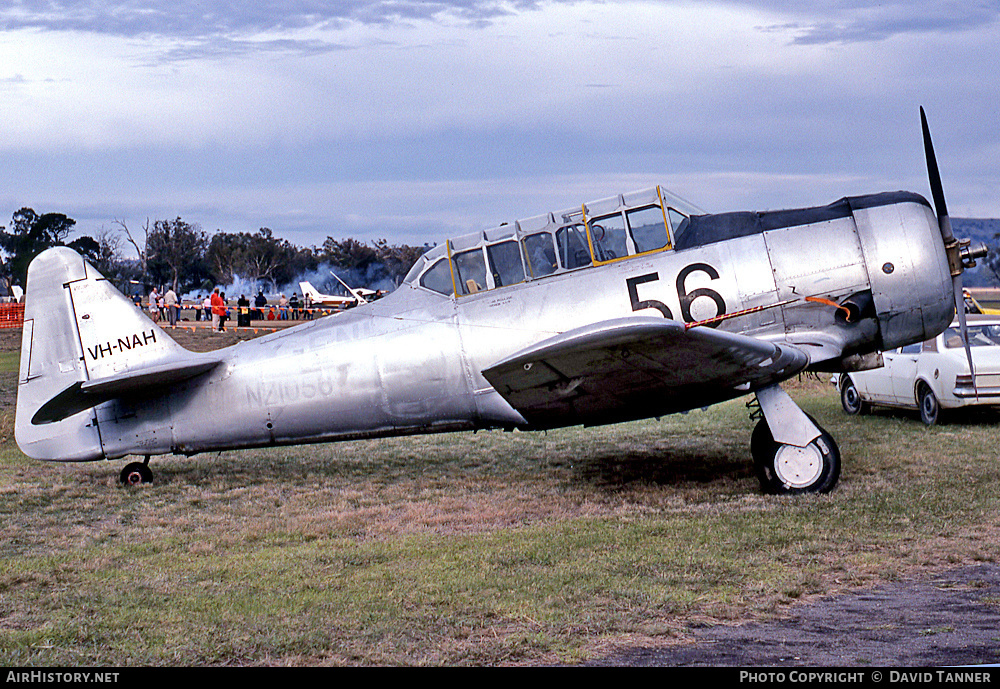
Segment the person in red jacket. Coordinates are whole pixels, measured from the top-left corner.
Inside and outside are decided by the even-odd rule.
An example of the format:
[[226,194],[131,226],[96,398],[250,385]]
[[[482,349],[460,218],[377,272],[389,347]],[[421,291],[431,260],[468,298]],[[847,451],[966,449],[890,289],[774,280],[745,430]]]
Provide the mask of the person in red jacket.
[[221,327],[221,317],[225,315],[226,311],[225,303],[219,293],[219,288],[216,287],[211,296],[212,325],[213,331],[221,331],[225,329]]

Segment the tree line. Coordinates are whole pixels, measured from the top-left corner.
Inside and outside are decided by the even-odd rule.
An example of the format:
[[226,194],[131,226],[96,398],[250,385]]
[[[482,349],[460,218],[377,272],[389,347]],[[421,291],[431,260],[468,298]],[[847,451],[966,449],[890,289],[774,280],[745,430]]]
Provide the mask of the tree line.
[[327,264],[374,281],[390,281],[397,286],[417,258],[430,248],[391,244],[383,239],[368,244],[351,238],[339,240],[328,236],[321,247],[301,247],[275,236],[271,228],[263,227],[254,232],[205,232],[199,225],[179,218],[148,221],[141,227],[131,227],[123,220],[115,220],[111,228],[103,228],[95,237],[86,235],[67,241],[77,222],[61,213],[38,214],[31,208],[22,208],[13,214],[10,227],[0,226],[0,277],[10,295],[13,285],[25,287],[28,263],[45,249],[56,246],[67,246],[77,251],[126,294],[154,285],[174,288],[175,293],[208,292],[218,285],[231,285],[237,277],[246,283],[272,293],[302,275]]

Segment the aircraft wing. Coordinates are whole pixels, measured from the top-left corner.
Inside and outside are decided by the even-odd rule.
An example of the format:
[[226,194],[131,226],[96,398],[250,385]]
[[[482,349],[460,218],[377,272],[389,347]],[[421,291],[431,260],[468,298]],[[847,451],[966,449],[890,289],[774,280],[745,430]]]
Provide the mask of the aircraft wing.
[[685,328],[684,323],[658,318],[634,317],[601,322],[557,335],[504,359],[483,371],[484,377],[535,429],[566,425],[567,415],[588,426],[667,414],[717,403],[791,377],[808,365],[808,356],[798,348],[704,327]]

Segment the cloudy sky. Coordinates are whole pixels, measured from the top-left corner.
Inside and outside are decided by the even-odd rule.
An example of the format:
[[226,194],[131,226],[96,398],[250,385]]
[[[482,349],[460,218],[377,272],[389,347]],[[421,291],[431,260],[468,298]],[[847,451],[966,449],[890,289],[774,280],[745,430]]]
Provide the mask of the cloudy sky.
[[868,3],[847,0],[661,1],[334,0],[232,2],[225,0],[7,0],[0,10],[0,225],[22,206],[71,215],[84,233],[178,216],[209,231],[254,231],[263,225],[300,246],[319,245],[328,235],[420,244],[659,183],[710,212],[825,204],[847,194],[906,188],[929,196],[919,130],[919,105],[927,110],[953,217],[1000,217],[1000,76],[995,55],[1000,44],[1000,1]]

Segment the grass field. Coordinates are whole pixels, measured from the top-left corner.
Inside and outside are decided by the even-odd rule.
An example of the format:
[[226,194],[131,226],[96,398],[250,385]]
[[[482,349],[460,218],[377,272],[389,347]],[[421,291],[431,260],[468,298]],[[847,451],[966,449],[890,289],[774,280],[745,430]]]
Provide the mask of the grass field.
[[779,616],[788,606],[818,596],[997,556],[1000,477],[996,450],[997,418],[989,414],[928,429],[911,415],[887,412],[857,419],[842,414],[834,388],[820,380],[793,381],[788,391],[838,439],[845,462],[841,485],[830,495],[793,498],[763,497],[751,470],[748,447],[752,426],[742,400],[674,417],[593,429],[569,429],[542,434],[483,432],[154,459],[155,484],[125,489],[116,480],[122,462],[75,465],[40,464],[23,457],[11,438],[17,355],[0,355],[0,389],[6,393],[0,447],[0,665],[474,665],[576,663],[629,643],[681,643],[690,626]]

